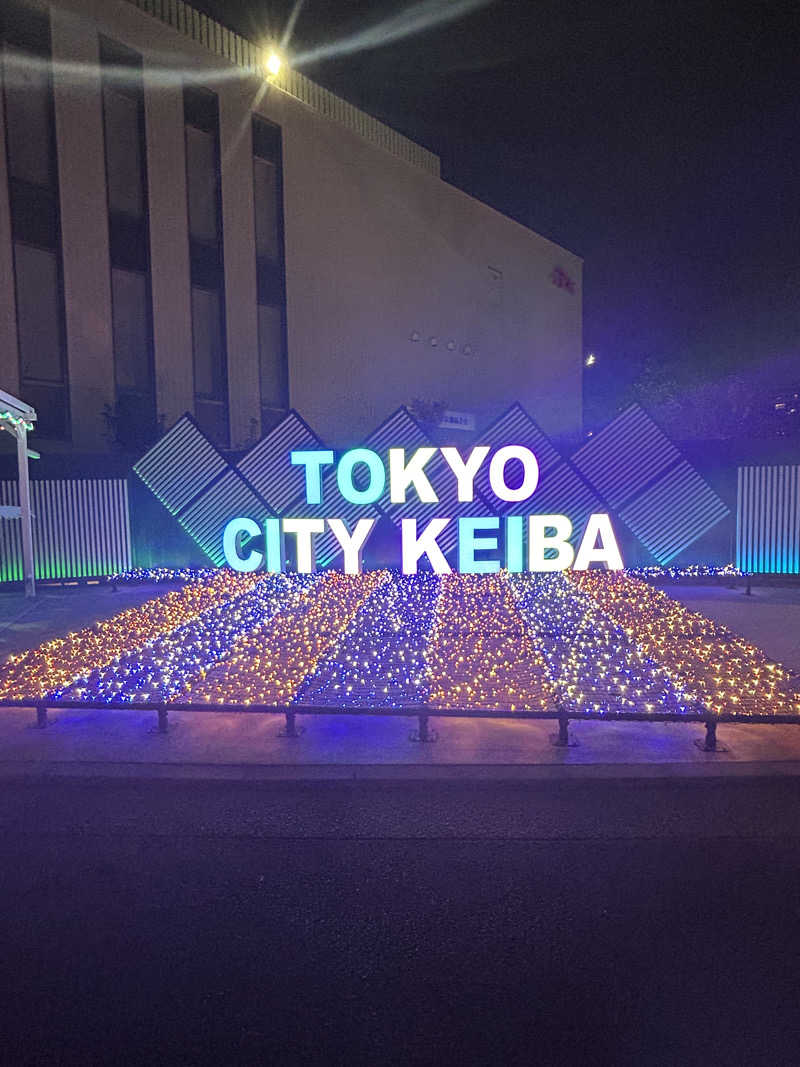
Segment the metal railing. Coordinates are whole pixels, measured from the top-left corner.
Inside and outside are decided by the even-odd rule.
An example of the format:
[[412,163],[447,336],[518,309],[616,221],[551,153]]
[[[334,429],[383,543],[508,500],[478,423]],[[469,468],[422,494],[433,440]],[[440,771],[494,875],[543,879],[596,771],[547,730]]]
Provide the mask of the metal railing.
[[[439,157],[383,123],[315,83],[300,72],[285,66],[272,81],[279,89],[321,114],[332,119],[397,157],[437,177],[441,174]],[[127,0],[134,6],[171,27],[183,35],[221,57],[262,78],[263,48],[180,0]]]
[[716,731],[718,724],[800,725],[800,715],[774,715],[710,713],[700,706],[694,711],[683,713],[624,711],[582,711],[557,704],[539,711],[524,710],[465,708],[442,708],[419,704],[399,707],[306,705],[302,704],[213,704],[209,703],[136,701],[114,702],[49,700],[41,699],[0,701],[0,709],[29,709],[35,711],[35,726],[44,730],[49,724],[48,711],[83,710],[152,712],[156,717],[156,732],[168,733],[170,712],[229,714],[266,714],[284,716],[286,737],[299,737],[297,718],[301,716],[366,716],[417,719],[418,727],[411,740],[423,742],[435,741],[437,736],[430,726],[430,719],[462,718],[517,721],[548,720],[558,722],[558,734],[552,739],[555,746],[566,747],[571,744],[569,721],[661,722],[703,724],[707,732],[702,746],[705,751],[718,750]]

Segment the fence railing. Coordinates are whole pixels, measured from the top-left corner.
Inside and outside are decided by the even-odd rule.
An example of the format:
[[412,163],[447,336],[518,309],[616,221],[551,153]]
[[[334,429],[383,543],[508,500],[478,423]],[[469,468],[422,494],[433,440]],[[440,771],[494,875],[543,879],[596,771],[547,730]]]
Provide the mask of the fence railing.
[[[36,580],[99,577],[131,567],[131,543],[127,481],[121,478],[34,479],[30,484],[33,519],[33,537]],[[20,582],[23,576],[22,541],[19,519],[0,519],[0,582]],[[0,504],[13,506],[19,504],[18,485],[15,480],[1,480],[0,485]]]
[[558,722],[558,731],[553,744],[566,747],[570,745],[569,721],[661,722],[703,724],[706,729],[704,751],[717,751],[717,724],[800,725],[800,715],[774,715],[710,713],[699,705],[696,711],[678,714],[666,712],[610,711],[597,712],[577,710],[556,705],[542,710],[521,711],[504,709],[441,708],[418,704],[398,707],[261,704],[216,704],[189,702],[169,702],[137,701],[125,702],[61,701],[43,698],[0,702],[0,709],[27,709],[35,711],[35,725],[43,730],[49,725],[48,711],[79,710],[128,711],[147,712],[155,714],[158,733],[167,733],[169,729],[169,714],[175,712],[225,714],[265,714],[282,716],[285,720],[285,736],[299,737],[297,718],[305,716],[364,716],[417,719],[418,728],[412,740],[427,742],[437,740],[430,726],[430,720],[461,718],[516,721],[548,720]]

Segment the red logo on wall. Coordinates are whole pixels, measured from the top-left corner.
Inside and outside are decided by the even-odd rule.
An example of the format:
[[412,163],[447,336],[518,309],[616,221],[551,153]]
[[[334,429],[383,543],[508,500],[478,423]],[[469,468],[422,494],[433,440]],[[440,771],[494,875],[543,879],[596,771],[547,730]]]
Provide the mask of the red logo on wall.
[[575,293],[575,283],[573,280],[562,267],[556,266],[550,274],[550,278],[552,282],[556,287],[564,289],[571,293]]

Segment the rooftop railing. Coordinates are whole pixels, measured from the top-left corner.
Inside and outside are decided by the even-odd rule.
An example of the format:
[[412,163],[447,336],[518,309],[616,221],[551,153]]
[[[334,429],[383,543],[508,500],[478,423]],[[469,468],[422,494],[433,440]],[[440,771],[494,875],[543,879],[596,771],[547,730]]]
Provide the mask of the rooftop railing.
[[[440,161],[438,156],[317,84],[303,74],[284,65],[282,69],[271,81],[276,87],[319,113],[337,122],[400,159],[437,177],[440,173]],[[134,6],[171,27],[208,50],[259,77],[263,76],[263,48],[229,29],[181,0],[127,0]]]

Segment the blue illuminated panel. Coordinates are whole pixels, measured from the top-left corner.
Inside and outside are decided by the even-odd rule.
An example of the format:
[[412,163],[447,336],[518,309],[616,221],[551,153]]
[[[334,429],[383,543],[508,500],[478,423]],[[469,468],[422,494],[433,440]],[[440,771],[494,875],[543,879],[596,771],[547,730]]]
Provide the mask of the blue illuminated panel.
[[717,495],[688,463],[683,461],[636,498],[634,502],[619,511],[619,515],[660,564],[667,564],[728,514],[730,510]]
[[[548,471],[554,468],[561,462],[561,458],[549,439],[531,417],[519,404],[515,404],[487,428],[475,437],[474,444],[489,445],[493,450],[511,444],[523,445],[529,448],[537,458],[541,478]],[[492,492],[489,482],[489,463],[485,462],[475,477],[475,487],[487,504],[491,503],[495,513],[504,514],[518,510],[518,506],[511,502],[499,501]],[[538,506],[538,490],[536,492],[537,510],[547,510]],[[565,508],[558,507],[554,510],[569,513]]]
[[618,416],[574,453],[571,460],[590,484],[613,508],[629,501],[657,476],[681,459],[680,453],[645,411],[636,404]]
[[228,463],[197,426],[190,416],[184,415],[175,424],[134,466],[134,470],[166,508],[175,515],[199,493],[205,489],[228,467]]
[[746,466],[738,468],[736,565],[742,570],[757,573],[800,573],[800,465],[775,465],[771,466]]
[[[237,468],[277,514],[288,514],[288,505],[304,493],[304,475],[301,467],[291,465],[289,461],[290,451],[313,450],[323,447],[321,441],[304,420],[294,411],[290,411],[284,419],[275,427],[239,461]],[[300,514],[292,510],[291,515]]]
[[638,405],[632,405],[575,452],[571,460],[595,492],[610,505],[660,564],[668,563],[729,514],[730,509],[694,468],[690,465],[647,413]]
[[220,566],[225,564],[222,542],[222,530],[231,517],[245,515],[262,524],[272,513],[237,472],[231,469],[178,516],[178,521],[213,562]]
[[[439,499],[436,505],[421,502],[412,487],[408,492],[406,503],[392,503],[389,498],[389,485],[379,505],[395,525],[399,526],[401,518],[416,519],[421,529],[434,516],[448,517],[454,520],[461,517],[497,514],[497,509],[490,510],[476,491],[474,502],[459,501],[456,480],[451,469],[438,452],[425,467],[425,472]],[[367,445],[386,457],[389,447],[404,447],[408,456],[419,447],[429,446],[431,441],[405,407],[401,407],[394,415],[367,439]],[[455,549],[458,539],[458,523],[452,520],[437,540],[445,555]]]
[[576,545],[582,536],[587,520],[591,514],[606,511],[605,507],[587,484],[569,463],[562,461],[557,467],[548,469],[541,478],[540,483],[532,498],[529,510],[538,514],[564,514],[571,520],[573,527],[572,543]]

